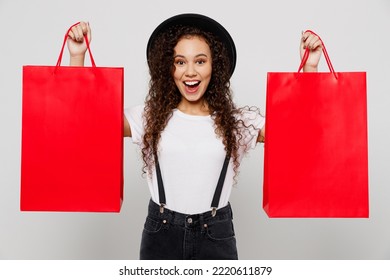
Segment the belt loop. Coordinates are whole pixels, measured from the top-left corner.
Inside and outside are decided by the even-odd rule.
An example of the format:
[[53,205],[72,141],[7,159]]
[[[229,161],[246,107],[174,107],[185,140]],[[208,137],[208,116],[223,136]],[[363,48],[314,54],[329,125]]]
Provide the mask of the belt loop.
[[199,224],[201,228],[201,233],[204,233],[206,229],[207,226],[205,220],[204,214],[200,214],[199,219]]

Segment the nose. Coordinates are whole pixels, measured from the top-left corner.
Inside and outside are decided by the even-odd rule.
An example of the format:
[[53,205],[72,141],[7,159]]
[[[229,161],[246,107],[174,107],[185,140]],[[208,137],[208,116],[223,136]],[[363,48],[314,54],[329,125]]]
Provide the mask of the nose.
[[197,75],[197,72],[193,63],[189,63],[188,65],[187,63],[187,66],[185,74],[188,77],[193,77]]

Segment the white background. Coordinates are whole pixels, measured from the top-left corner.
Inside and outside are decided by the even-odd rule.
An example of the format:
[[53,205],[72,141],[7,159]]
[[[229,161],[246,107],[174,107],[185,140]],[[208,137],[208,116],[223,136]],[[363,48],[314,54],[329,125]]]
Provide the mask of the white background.
[[[123,66],[125,70],[125,107],[143,103],[148,85],[148,76],[145,51],[148,38],[156,26],[168,17],[185,12],[201,13],[213,18],[225,26],[235,40],[238,54],[237,66],[232,81],[236,104],[241,105],[257,105],[265,113],[265,100],[266,72],[271,71],[296,71],[299,65],[298,49],[301,30],[311,29],[322,37],[336,71],[367,71],[368,93],[370,206],[370,219],[269,219],[262,208],[263,145],[258,145],[243,162],[238,184],[231,196],[240,259],[390,259],[390,172],[389,163],[390,123],[388,113],[390,106],[390,0],[341,0],[251,1],[205,0],[192,1],[164,0],[129,1],[123,0],[99,1],[0,0],[0,255],[0,259],[137,259],[140,241],[149,195],[145,180],[141,176],[142,164],[136,146],[127,138],[125,142],[125,198],[120,214],[19,212],[20,185],[22,77],[22,65],[55,65],[64,34],[69,26],[80,20],[89,21],[93,30],[92,50],[98,66]],[[320,71],[328,71],[323,59],[320,64]],[[67,53],[63,60],[63,66],[68,64]],[[297,136],[301,128],[297,122]]]

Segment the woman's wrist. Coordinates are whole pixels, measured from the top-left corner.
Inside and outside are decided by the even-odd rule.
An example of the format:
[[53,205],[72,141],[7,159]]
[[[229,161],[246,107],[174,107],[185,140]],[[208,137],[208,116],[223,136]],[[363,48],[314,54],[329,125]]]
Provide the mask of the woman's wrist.
[[304,66],[303,68],[303,72],[318,72],[318,67],[308,66]]
[[85,54],[80,55],[70,56],[70,66],[84,66],[84,64]]

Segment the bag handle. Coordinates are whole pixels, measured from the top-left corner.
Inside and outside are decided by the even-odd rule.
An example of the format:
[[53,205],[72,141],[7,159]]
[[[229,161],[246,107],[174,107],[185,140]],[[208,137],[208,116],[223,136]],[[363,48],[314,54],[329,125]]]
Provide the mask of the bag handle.
[[[308,32],[313,34],[317,36],[321,42],[322,46],[322,50],[324,54],[324,56],[326,60],[330,71],[334,76],[337,80],[338,78],[338,77],[333,67],[326,49],[324,44],[322,40],[317,34],[310,30],[306,30],[305,33]],[[306,63],[308,59],[310,51],[309,48],[306,48],[304,55],[303,55],[301,63],[298,69],[298,74],[302,69],[303,67]]]
[[[63,43],[60,54],[58,58],[56,66],[59,67],[61,63],[64,49],[66,43],[68,38],[68,35],[71,29],[75,26],[79,24],[81,22],[76,22],[78,23],[73,24],[68,30],[65,35]],[[96,65],[91,52],[89,42],[86,34],[85,33],[84,37],[87,47],[89,53],[92,66],[92,67],[96,67]]]

